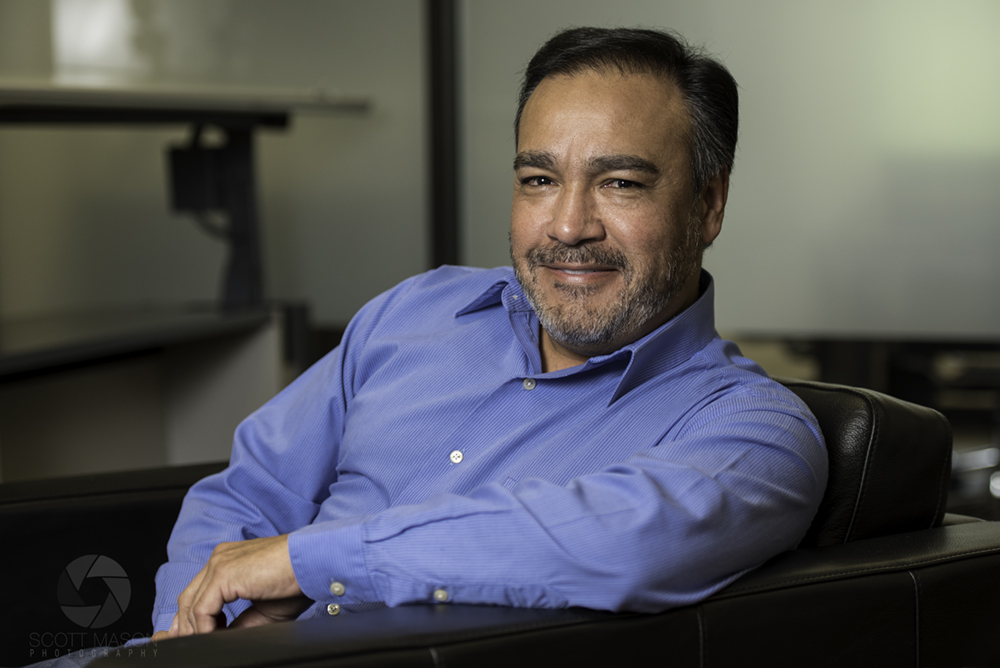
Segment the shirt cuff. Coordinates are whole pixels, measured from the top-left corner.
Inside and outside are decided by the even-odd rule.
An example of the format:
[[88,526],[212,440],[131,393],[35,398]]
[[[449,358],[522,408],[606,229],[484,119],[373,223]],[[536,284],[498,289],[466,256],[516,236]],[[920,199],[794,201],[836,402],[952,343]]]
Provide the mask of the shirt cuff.
[[178,608],[177,599],[180,594],[200,571],[203,565],[189,562],[169,562],[160,566],[155,578],[156,596],[153,613],[154,632],[168,629]]
[[364,523],[367,518],[361,517],[316,523],[290,533],[288,539],[289,554],[296,579],[304,594],[317,602],[344,604],[371,602],[382,600],[370,576],[365,562]]
[[176,614],[176,612],[167,612],[158,614],[154,622],[153,632],[165,631],[169,629]]

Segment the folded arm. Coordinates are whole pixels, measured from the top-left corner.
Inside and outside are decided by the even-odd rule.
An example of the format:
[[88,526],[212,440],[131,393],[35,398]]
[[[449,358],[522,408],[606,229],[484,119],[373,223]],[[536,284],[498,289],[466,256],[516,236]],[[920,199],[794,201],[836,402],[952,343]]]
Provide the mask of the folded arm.
[[[794,547],[805,532],[821,498],[826,478],[826,454],[812,426],[788,414],[717,406],[684,438],[640,451],[627,460],[560,485],[528,478],[511,489],[491,482],[462,495],[441,493],[419,504],[395,507],[371,516],[315,523],[290,534],[289,548],[298,583],[311,599],[344,604],[383,601],[389,605],[445,599],[456,602],[538,607],[580,606],[612,610],[657,611],[698,601],[779,552]],[[331,582],[343,584],[343,595],[331,595]]]

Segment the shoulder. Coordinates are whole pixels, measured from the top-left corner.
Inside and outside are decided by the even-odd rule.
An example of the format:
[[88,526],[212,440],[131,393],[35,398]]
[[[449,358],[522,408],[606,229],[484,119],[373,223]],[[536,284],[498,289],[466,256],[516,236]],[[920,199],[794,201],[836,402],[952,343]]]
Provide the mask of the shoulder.
[[703,427],[724,416],[755,414],[759,418],[769,415],[776,421],[784,423],[790,420],[797,422],[821,444],[822,437],[817,421],[808,407],[794,392],[772,378],[757,364],[743,355],[736,343],[716,338],[693,359],[684,375],[692,387],[692,395],[702,397],[696,409],[691,412],[685,430]]
[[359,324],[364,323],[370,326],[412,319],[423,320],[454,316],[456,312],[485,293],[496,284],[514,280],[512,269],[504,267],[489,269],[445,265],[436,269],[411,277],[379,295],[363,307],[354,319]]
[[513,270],[509,267],[500,267],[489,269],[474,267],[444,265],[435,269],[414,276],[401,283],[396,289],[401,289],[412,296],[425,292],[432,292],[453,295],[454,299],[459,302],[464,298],[473,299],[499,281],[513,281]]
[[455,316],[464,307],[489,291],[492,286],[514,280],[511,268],[486,269],[454,266],[444,266],[409,278],[374,298],[361,308],[349,324],[340,346],[351,354],[358,354],[374,342],[381,342],[396,346],[405,340],[411,341],[417,338],[439,338],[456,327]]

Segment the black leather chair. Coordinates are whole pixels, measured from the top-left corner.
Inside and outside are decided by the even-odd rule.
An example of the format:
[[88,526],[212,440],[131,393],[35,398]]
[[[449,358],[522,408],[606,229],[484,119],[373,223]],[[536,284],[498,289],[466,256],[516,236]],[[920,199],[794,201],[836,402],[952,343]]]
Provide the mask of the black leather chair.
[[[993,640],[1000,605],[1000,524],[944,515],[951,451],[949,425],[939,413],[867,390],[790,380],[783,382],[807,402],[818,417],[831,453],[830,482],[817,516],[798,549],[780,555],[700,604],[659,614],[608,613],[581,609],[541,610],[455,605],[417,605],[167,641],[141,649],[125,649],[95,665],[216,666],[557,666],[561,665],[662,666],[1000,666],[1000,641]],[[0,527],[7,547],[1,553],[9,585],[4,592],[0,665],[18,665],[93,645],[119,643],[136,634],[148,633],[154,571],[165,558],[164,545],[186,487],[221,464],[28,483],[0,484]],[[70,622],[60,609],[60,575],[72,559],[85,554],[106,555],[121,565],[132,584],[131,600],[122,618],[102,629],[83,628]],[[100,588],[101,577],[84,583]]]

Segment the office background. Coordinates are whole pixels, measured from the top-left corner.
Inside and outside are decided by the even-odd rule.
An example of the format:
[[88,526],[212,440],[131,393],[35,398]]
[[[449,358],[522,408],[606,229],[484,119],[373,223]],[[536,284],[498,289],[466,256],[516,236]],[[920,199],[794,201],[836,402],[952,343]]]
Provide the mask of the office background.
[[[1000,41],[1000,6],[988,0],[952,2],[801,3],[788,0],[698,2],[485,2],[458,2],[459,32],[462,261],[475,265],[506,264],[514,99],[521,69],[536,46],[560,26],[585,24],[669,26],[723,58],[741,83],[743,124],[726,228],[707,260],[720,285],[720,324],[725,329],[770,333],[986,337],[1000,335],[998,188],[1000,173]],[[373,108],[366,116],[297,117],[291,132],[261,133],[259,171],[268,295],[310,302],[318,323],[343,323],[368,298],[428,265],[426,36],[423,3],[413,0],[377,0],[360,4],[335,0],[3,0],[0,4],[0,77],[103,85],[162,84],[271,87],[323,87],[371,96]],[[162,153],[165,143],[185,141],[184,130],[149,131],[0,128],[0,313],[5,316],[97,305],[215,298],[223,249],[167,210]]]
[[[988,370],[1000,333],[1000,85],[1000,5],[989,0],[943,3],[902,0],[855,2],[624,0],[614,3],[585,0],[457,1],[460,261],[487,267],[506,263],[515,95],[521,70],[535,48],[556,29],[574,24],[669,26],[723,59],[741,84],[741,137],[725,227],[705,262],[718,281],[718,328],[755,346],[779,342],[781,369],[815,370],[837,364],[868,368],[879,358],[873,384],[892,390],[885,367],[897,341],[944,345],[930,356],[930,366],[967,361],[969,343]],[[431,265],[428,40],[425,2],[411,0],[0,0],[0,79],[106,86],[189,85],[332,89],[372,99],[367,114],[297,115],[289,131],[258,132],[258,174],[267,297],[309,303],[315,329],[336,331],[368,298]],[[212,302],[219,293],[224,247],[168,207],[163,150],[188,139],[185,129],[0,127],[0,317],[164,303]],[[815,341],[864,342],[863,349],[849,348],[817,353]],[[980,393],[972,400],[984,416],[997,395]],[[977,429],[972,441],[990,441],[989,427]],[[155,368],[139,374],[155,385]],[[940,358],[957,345],[962,356]]]

